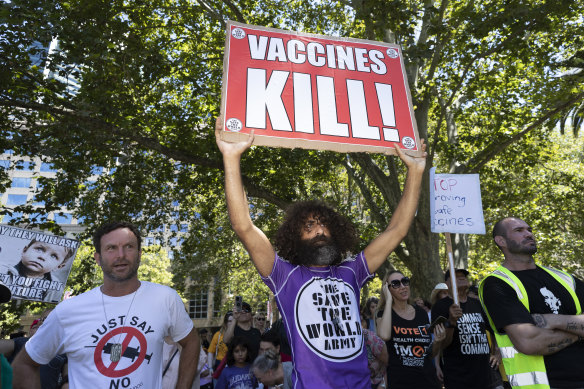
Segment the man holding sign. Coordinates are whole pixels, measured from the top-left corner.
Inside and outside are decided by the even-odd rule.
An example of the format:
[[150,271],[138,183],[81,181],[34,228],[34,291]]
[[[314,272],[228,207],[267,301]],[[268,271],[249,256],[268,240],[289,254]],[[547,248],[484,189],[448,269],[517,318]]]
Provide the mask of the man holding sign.
[[350,222],[322,202],[312,201],[295,204],[287,212],[286,219],[278,232],[275,243],[278,253],[263,232],[252,223],[239,169],[241,156],[253,144],[253,133],[243,142],[229,143],[221,139],[222,122],[220,117],[216,127],[216,139],[224,161],[226,198],[232,227],[244,245],[264,281],[273,292],[287,329],[287,335],[292,349],[294,368],[292,377],[296,388],[371,388],[359,314],[359,290],[399,244],[406,235],[416,211],[425,164],[425,146],[422,142],[423,156],[413,157],[396,148],[397,154],[409,169],[402,197],[387,228],[357,256],[342,259],[351,249],[357,238],[354,228]]

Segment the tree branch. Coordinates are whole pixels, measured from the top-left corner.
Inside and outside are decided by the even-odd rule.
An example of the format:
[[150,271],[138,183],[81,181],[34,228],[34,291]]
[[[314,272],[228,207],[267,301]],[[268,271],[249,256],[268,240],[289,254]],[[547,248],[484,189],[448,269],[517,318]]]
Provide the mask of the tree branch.
[[484,149],[467,163],[462,170],[461,173],[476,173],[479,171],[490,161],[509,146],[522,138],[533,130],[539,127],[553,116],[565,110],[581,101],[584,97],[584,92],[582,92],[551,110],[546,113],[522,130],[505,141],[495,141]]

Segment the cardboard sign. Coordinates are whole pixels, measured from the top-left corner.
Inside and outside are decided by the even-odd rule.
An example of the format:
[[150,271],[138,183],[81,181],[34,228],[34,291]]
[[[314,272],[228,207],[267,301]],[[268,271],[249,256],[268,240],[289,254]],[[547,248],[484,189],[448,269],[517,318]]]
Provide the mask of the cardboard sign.
[[331,37],[272,29],[230,22],[227,27],[221,112],[224,122],[223,139],[234,142],[244,139],[254,129],[256,145],[330,150],[342,152],[360,152],[395,153],[394,143],[416,155],[420,153],[420,144],[400,46],[357,39]]
[[479,174],[435,174],[435,167],[430,170],[430,193],[431,231],[437,233],[443,232],[456,233],[485,234],[485,227],[482,207]]
[[0,225],[0,279],[11,291],[13,299],[20,299],[52,303],[56,303],[60,301],[79,245],[78,241],[66,238],[9,226]]

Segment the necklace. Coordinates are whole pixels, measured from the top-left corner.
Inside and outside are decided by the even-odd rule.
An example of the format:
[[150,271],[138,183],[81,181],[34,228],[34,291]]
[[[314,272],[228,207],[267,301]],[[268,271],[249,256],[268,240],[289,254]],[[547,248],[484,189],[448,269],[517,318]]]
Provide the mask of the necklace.
[[[122,353],[122,345],[120,342],[121,332],[117,337],[116,342],[111,345],[110,354],[110,362],[117,362],[121,359]],[[109,322],[107,316],[104,300],[104,294],[105,293],[101,292],[102,305],[106,322],[106,327]],[[132,305],[139,287],[138,287],[134,293],[126,315],[124,317],[124,321],[127,318]]]

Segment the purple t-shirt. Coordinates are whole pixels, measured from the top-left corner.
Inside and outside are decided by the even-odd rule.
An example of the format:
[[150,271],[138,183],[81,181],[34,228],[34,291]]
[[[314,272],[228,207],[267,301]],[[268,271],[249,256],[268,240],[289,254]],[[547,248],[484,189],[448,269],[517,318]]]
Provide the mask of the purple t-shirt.
[[361,253],[355,257],[344,260],[340,265],[327,267],[309,267],[293,265],[276,255],[274,266],[270,275],[262,279],[275,295],[277,304],[286,326],[288,340],[291,346],[294,366],[292,377],[295,389],[306,388],[370,388],[371,384],[359,313],[360,289],[371,276],[364,255]]

